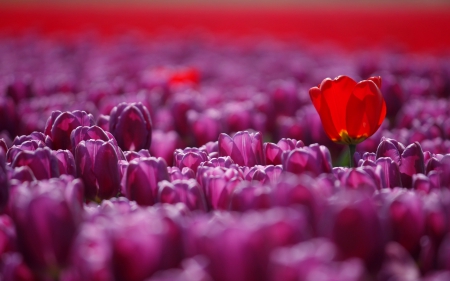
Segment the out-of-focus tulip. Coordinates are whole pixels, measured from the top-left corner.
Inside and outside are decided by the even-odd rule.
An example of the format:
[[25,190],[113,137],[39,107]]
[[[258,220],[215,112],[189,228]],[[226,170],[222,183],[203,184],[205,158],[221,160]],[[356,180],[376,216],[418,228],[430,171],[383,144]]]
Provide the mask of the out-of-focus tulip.
[[228,156],[224,156],[226,157],[222,157],[212,158],[209,160],[202,163],[201,166],[206,167],[220,167],[229,168],[234,164],[235,164],[233,160]]
[[97,126],[101,128],[105,131],[108,131],[109,129],[110,116],[109,115],[105,115],[101,114],[98,118],[96,124]]
[[0,148],[0,211],[4,208],[8,201],[9,195],[9,189],[8,172],[6,164],[6,152],[1,146]]
[[27,166],[32,170],[35,177],[39,180],[45,179],[49,179],[53,177],[59,177],[59,172],[58,161],[56,157],[49,148],[45,147],[43,148],[39,148],[34,151],[22,151],[17,154],[14,159],[11,166],[13,168]]
[[166,203],[173,204],[180,202],[184,203],[190,210],[195,210],[206,211],[207,207],[203,191],[195,179],[191,179],[187,180],[176,180],[171,182],[167,181],[162,181],[158,183],[159,190],[158,195],[158,201],[162,203]]
[[243,167],[247,170],[245,171],[244,172],[244,179],[248,181],[259,181],[259,182],[264,184],[265,183],[269,184],[270,183],[277,183],[281,175],[282,175],[283,169],[281,165],[273,166],[274,165],[262,166],[257,165],[251,168],[247,167]]
[[160,157],[164,159],[168,163],[174,163],[174,152],[177,148],[181,147],[182,142],[179,135],[174,131],[165,132],[158,130],[154,130],[152,138],[152,144],[149,150],[152,156],[156,157]]
[[423,209],[423,203],[420,197],[416,193],[410,192],[404,192],[395,197],[394,200],[389,204],[388,209],[390,222],[392,233],[392,239],[405,248],[405,250],[414,255],[419,249],[419,242],[425,231],[425,219]]
[[139,103],[122,103],[112,109],[110,116],[109,129],[117,141],[120,148],[124,150],[132,150],[149,149],[152,138],[152,123],[150,115],[147,108],[142,103],[138,102]]
[[77,172],[78,176],[83,180],[85,187],[85,197],[90,200],[98,200],[110,198],[114,196],[119,192],[120,186],[120,181],[118,161],[118,157],[115,149],[112,143],[99,140],[84,140],[79,143],[75,149],[75,159]]
[[16,252],[15,253],[4,255],[2,261],[2,268],[1,272],[3,281],[39,281],[30,269],[25,263],[22,256]]
[[251,167],[258,164],[263,164],[264,159],[262,151],[262,136],[259,132],[255,133],[250,133],[245,131],[238,132],[232,137],[224,133],[220,134],[218,142],[220,156],[230,156],[235,163],[242,166],[247,166]]
[[386,182],[386,187],[394,188],[395,187],[401,187],[402,185],[400,173],[398,165],[392,158],[386,157],[381,157],[376,160],[376,165],[380,167],[381,167],[381,173],[384,174],[384,178]]
[[192,280],[201,281],[213,281],[209,275],[206,270],[209,262],[205,257],[200,256],[196,256],[196,257],[189,259],[184,260],[182,263],[182,269],[170,269],[166,271],[156,273],[156,274],[145,281],[188,281]]
[[135,151],[125,151],[124,153],[126,160],[130,162],[131,161],[137,158],[144,157],[152,157],[147,149],[142,149],[137,152]]
[[207,153],[197,148],[186,148],[184,149],[178,149],[174,151],[174,166],[175,166],[181,169],[185,167],[187,167],[191,169],[196,173],[198,167],[201,163],[209,160]]
[[381,188],[379,176],[377,179],[377,175],[368,171],[372,168],[366,169],[360,167],[358,168],[350,169],[344,172],[340,180],[342,186],[352,189],[357,189],[361,191],[366,191],[370,194]]
[[34,151],[39,148],[43,148],[47,146],[43,143],[39,141],[35,140],[28,140],[30,141],[25,141],[22,143],[18,145],[14,145],[10,147],[6,154],[6,161],[11,164],[14,160],[17,154],[22,151]]
[[220,111],[216,109],[208,109],[202,113],[192,110],[187,112],[187,117],[189,121],[193,136],[194,136],[196,143],[199,146],[203,145],[211,141],[215,141],[223,130],[222,125],[220,121]]
[[16,136],[13,141],[13,145],[18,146],[27,141],[31,141],[32,140],[37,141],[38,145],[42,147],[41,143],[44,144],[49,147],[52,148],[52,140],[47,136],[40,132],[35,131],[28,135]]
[[286,138],[282,138],[277,144],[271,143],[264,143],[263,148],[264,153],[265,157],[265,163],[268,165],[277,165],[282,164],[282,155],[284,151],[290,151],[296,148],[300,148],[305,146],[304,145],[302,141],[297,141],[292,139]]
[[252,182],[244,181],[235,187],[231,195],[229,209],[233,211],[238,211],[242,212],[250,210],[259,210],[268,209],[275,205],[272,194],[272,190],[269,186],[263,185],[258,182],[254,181]]
[[335,142],[352,145],[356,145],[371,136],[377,131],[384,119],[386,114],[386,105],[379,88],[381,87],[381,77],[371,77],[358,83],[347,76],[340,76],[332,80],[329,78],[323,80],[319,87],[312,87],[309,92],[311,99],[316,109],[320,116],[324,128],[329,138]]
[[39,275],[56,278],[62,269],[67,265],[72,243],[77,233],[77,229],[81,219],[82,211],[78,197],[67,192],[71,190],[79,190],[77,180],[73,181],[69,178],[62,178],[25,184],[18,187],[19,191],[14,202],[12,213],[17,235],[17,244],[21,253],[28,266]]
[[0,255],[4,255],[5,253],[10,252],[16,251],[16,237],[15,228],[13,222],[9,216],[7,215],[1,215],[0,218]]
[[71,132],[75,129],[80,126],[94,126],[94,119],[92,115],[87,113],[84,111],[75,110],[77,111],[68,112],[54,111],[48,119],[46,124],[44,134],[51,137],[53,144],[53,149],[57,150],[60,149],[66,149],[71,150],[75,148],[72,145],[70,138]]
[[406,250],[399,244],[394,242],[391,242],[385,246],[385,255],[382,267],[378,273],[377,280],[420,280],[420,272],[417,266],[412,258]]
[[161,158],[150,157],[146,158],[142,158],[136,159],[130,162],[126,171],[125,194],[128,199],[135,200],[138,204],[147,206],[155,204],[157,202],[158,194],[158,182],[169,179],[166,162]]

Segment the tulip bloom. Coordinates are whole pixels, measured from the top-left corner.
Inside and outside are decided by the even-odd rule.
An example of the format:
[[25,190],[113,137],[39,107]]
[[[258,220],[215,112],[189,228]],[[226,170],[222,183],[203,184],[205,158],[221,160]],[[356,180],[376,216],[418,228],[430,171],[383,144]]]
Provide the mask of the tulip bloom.
[[314,87],[309,90],[311,100],[320,116],[325,131],[331,140],[338,143],[356,145],[374,134],[380,126],[384,119],[386,114],[386,104],[380,91],[381,83],[381,77],[371,77],[358,83],[346,76],[340,76],[332,80],[329,78],[323,80],[319,87]]

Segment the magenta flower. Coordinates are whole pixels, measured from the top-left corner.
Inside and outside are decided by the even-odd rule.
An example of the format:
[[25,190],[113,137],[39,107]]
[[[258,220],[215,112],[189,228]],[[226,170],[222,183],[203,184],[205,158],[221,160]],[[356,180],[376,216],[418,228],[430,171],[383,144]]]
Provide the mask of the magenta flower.
[[59,177],[59,172],[58,161],[56,157],[49,148],[45,147],[43,148],[39,148],[34,151],[22,151],[17,154],[14,159],[11,166],[13,168],[27,166],[31,169],[36,179],[40,180],[45,179],[49,179],[53,177]]
[[171,182],[167,181],[162,181],[158,183],[159,190],[158,195],[158,201],[162,203],[177,204],[175,203],[181,202],[185,204],[189,210],[195,210],[206,211],[207,207],[203,191],[195,179],[190,179],[188,180],[176,180]]
[[302,141],[297,141],[292,139],[286,138],[282,138],[277,144],[271,143],[264,143],[263,148],[264,153],[265,157],[265,163],[268,165],[277,165],[282,164],[282,155],[284,151],[290,151],[296,149],[294,148],[299,148],[304,147],[304,145]]
[[185,167],[187,167],[191,169],[196,173],[197,172],[197,168],[199,167],[201,163],[209,160],[209,158],[206,152],[201,150],[197,148],[187,148],[183,149],[176,149],[174,152],[174,166],[178,167],[178,168],[182,169]]
[[90,200],[98,201],[102,199],[110,198],[118,194],[120,187],[120,179],[117,153],[111,141],[106,142],[101,140],[84,140],[79,143],[75,149],[75,159],[78,177],[79,177],[83,180],[85,187],[85,197]]
[[110,116],[109,126],[109,130],[115,137],[120,148],[124,150],[133,150],[149,149],[152,138],[152,121],[147,108],[142,103],[138,102],[139,103],[122,103],[112,109]]
[[51,115],[48,119],[46,124],[44,134],[51,137],[53,144],[53,149],[65,149],[72,150],[76,148],[72,146],[70,137],[73,130],[80,126],[94,126],[94,120],[92,115],[87,113],[84,111],[74,110],[76,111],[69,112],[53,111]]
[[255,133],[250,133],[245,131],[238,132],[232,137],[224,133],[220,134],[218,142],[220,156],[230,156],[233,161],[237,164],[241,166],[246,166],[251,167],[255,165],[259,165],[263,164],[264,159],[262,151],[262,136],[259,132]]
[[134,200],[140,205],[148,206],[156,203],[158,198],[158,182],[169,179],[166,162],[161,158],[150,157],[148,158],[141,157],[130,162],[126,171],[126,177],[124,185],[125,196],[130,200]]

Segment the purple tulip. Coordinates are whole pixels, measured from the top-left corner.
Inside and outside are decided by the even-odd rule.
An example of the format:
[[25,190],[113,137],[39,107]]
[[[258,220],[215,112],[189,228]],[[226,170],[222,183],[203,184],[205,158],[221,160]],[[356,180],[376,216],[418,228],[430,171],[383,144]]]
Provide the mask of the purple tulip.
[[98,117],[96,125],[101,128],[105,131],[108,131],[109,129],[110,116],[108,115],[104,115],[102,114]]
[[178,134],[174,131],[165,132],[157,130],[154,130],[152,138],[152,144],[150,148],[150,154],[156,157],[160,157],[164,159],[168,163],[174,163],[174,151],[179,147],[180,147],[182,142]]
[[[377,280],[420,280],[420,272],[417,266],[412,258],[406,250],[399,244],[394,242],[391,242],[385,246],[385,254],[384,261],[382,267],[378,273]],[[406,277],[407,279],[403,279]]]
[[75,182],[71,181],[67,178],[45,181],[19,186],[19,191],[13,205],[13,218],[16,229],[18,246],[28,266],[39,275],[55,276],[61,269],[67,265],[69,256],[69,252],[76,235],[78,226],[81,219],[81,211],[79,199],[74,196],[67,193],[67,187],[72,190],[76,190],[79,185]]
[[255,180],[260,182],[261,183],[274,183],[278,182],[279,179],[282,174],[283,170],[281,166],[281,165],[274,166],[272,165],[264,166],[260,166],[258,165],[251,168],[245,167],[247,170],[244,174],[244,179],[248,181],[252,181]]
[[69,280],[74,281],[80,281],[84,280],[89,281],[105,281],[113,279],[112,268],[111,264],[112,260],[112,248],[110,243],[110,239],[104,226],[99,223],[84,223],[80,229],[80,231],[73,244],[73,250],[71,256],[71,267],[69,270],[72,275]]
[[364,192],[356,191],[348,191],[336,195],[336,199],[330,202],[329,214],[325,216],[321,223],[326,231],[338,248],[340,253],[339,255],[343,258],[357,257],[362,259],[370,270],[376,269],[380,264],[380,250],[382,250],[383,234],[380,230],[381,224],[373,200],[366,196]]
[[81,141],[86,140],[100,140],[107,141],[110,139],[104,130],[99,127],[94,125],[95,126],[80,126],[76,128],[72,131],[70,135],[71,145],[74,149]]
[[33,141],[31,140],[37,141],[38,145],[38,146],[42,147],[45,145],[51,148],[52,148],[52,140],[47,136],[40,132],[35,131],[28,135],[16,136],[13,141],[13,145],[18,146],[27,141]]
[[381,157],[388,157],[395,161],[400,167],[401,163],[401,155],[405,149],[404,145],[394,139],[382,138],[380,143],[377,149],[376,156],[377,159]]
[[118,158],[116,150],[111,142],[105,142],[101,140],[84,140],[79,143],[75,149],[75,159],[77,172],[78,176],[83,180],[85,187],[85,197],[90,200],[98,201],[104,199],[110,198],[114,196],[119,192],[120,186],[120,178],[119,173]]
[[277,144],[271,143],[264,143],[263,148],[264,153],[265,157],[265,161],[267,165],[277,165],[282,164],[282,155],[284,151],[290,151],[296,148],[300,148],[305,146],[304,145],[302,141],[298,141],[291,139],[286,138],[282,138]]
[[210,160],[206,161],[201,164],[202,167],[220,167],[229,168],[236,163],[228,156],[225,157],[223,157],[211,158]]
[[187,117],[189,121],[191,129],[197,145],[201,146],[211,141],[215,141],[223,130],[220,120],[220,111],[213,109],[208,109],[201,113],[193,110],[187,111]]
[[9,192],[9,187],[8,170],[6,164],[6,151],[1,148],[0,146],[0,212],[8,202]]
[[255,181],[252,182],[244,181],[236,186],[231,195],[230,199],[229,210],[243,212],[250,210],[259,210],[268,209],[275,205],[272,196],[272,189],[268,186],[263,185]]
[[62,174],[67,174],[75,177],[77,175],[76,170],[75,160],[73,154],[68,150],[56,150],[58,151],[53,151],[52,153],[56,158],[58,163],[59,173]]
[[235,163],[241,166],[247,166],[251,167],[255,165],[262,164],[264,159],[262,152],[262,136],[259,132],[255,133],[250,133],[245,131],[238,132],[232,137],[224,133],[220,134],[218,142],[220,156],[230,156]]
[[31,169],[36,179],[40,180],[45,179],[49,179],[53,177],[59,177],[58,159],[52,154],[52,152],[49,148],[45,147],[46,148],[39,148],[34,151],[22,151],[18,153],[15,157],[11,167],[14,168],[18,167],[27,166]]
[[448,191],[432,191],[429,195],[423,198],[424,204],[425,228],[426,234],[429,238],[434,246],[438,246],[441,243],[448,231],[450,226],[450,219],[447,212],[450,207],[450,195]]
[[322,173],[330,173],[332,165],[331,164],[331,157],[329,152],[327,148],[323,146],[316,145],[312,145],[308,147],[299,148],[289,151],[284,152],[282,158],[284,171],[290,172],[296,174],[309,173],[312,175],[317,176]]
[[0,148],[3,149],[3,150],[5,154],[8,150],[8,146],[6,142],[3,138],[0,138]]
[[193,170],[187,167],[182,168],[181,170],[177,167],[168,167],[168,172],[170,179],[171,183],[172,182],[176,180],[182,180],[195,179],[195,174]]
[[14,224],[10,217],[7,215],[1,215],[0,218],[0,255],[4,255],[5,253],[12,252],[16,251],[16,246],[15,244],[16,236]]
[[158,272],[149,279],[145,281],[188,281],[192,280],[203,281],[213,281],[209,275],[206,270],[207,269],[208,261],[205,257],[197,256],[196,257],[189,259],[184,260],[182,263],[182,269],[170,269],[166,271],[162,271]]
[[394,188],[395,187],[402,187],[402,185],[400,173],[398,165],[395,161],[388,157],[381,157],[376,160],[376,165],[380,167],[381,167],[381,172],[386,182],[386,187]]
[[109,130],[114,136],[117,141],[120,148],[124,150],[133,150],[149,149],[152,139],[152,123],[150,115],[146,107],[142,103],[138,102],[139,103],[122,103],[112,109],[110,116]]
[[400,172],[403,186],[408,188],[412,186],[412,175],[419,173],[425,174],[425,165],[424,163],[423,152],[419,143],[416,142],[406,147],[404,151],[401,155],[401,164],[399,167]]
[[188,209],[193,210],[207,211],[207,207],[203,192],[203,191],[195,179],[190,179],[188,180],[176,180],[171,182],[167,181],[162,181],[158,183],[159,190],[158,195],[158,201],[162,203],[166,203],[173,204],[180,202],[184,203]]
[[66,149],[71,150],[75,148],[72,145],[70,137],[73,130],[80,126],[94,126],[94,120],[92,115],[87,113],[84,111],[74,110],[76,111],[68,112],[54,111],[48,119],[46,124],[44,134],[51,137],[53,144],[53,149],[57,150],[60,149]]
[[392,233],[392,239],[405,248],[405,250],[414,255],[418,252],[420,239],[425,232],[425,218],[423,210],[423,203],[421,199],[417,194],[412,192],[404,192],[397,195],[388,206],[388,212],[390,221],[390,225]]
[[242,180],[242,176],[235,168],[211,167],[202,167],[202,169],[199,169],[197,175],[197,180],[200,184],[203,187],[208,208],[213,210],[218,209],[227,209],[229,205],[231,195],[236,187]]
[[47,147],[45,144],[39,141],[35,140],[31,140],[27,141],[24,141],[23,143],[16,145],[11,146],[9,150],[7,151],[6,156],[6,160],[8,163],[12,163],[19,152],[24,151],[34,151],[39,148],[42,148]]
[[136,159],[130,162],[126,171],[125,194],[128,199],[136,201],[140,205],[148,206],[156,203],[158,198],[158,182],[169,179],[166,162],[161,158],[150,157],[148,158],[142,158]]
[[197,172],[197,168],[199,167],[201,163],[209,160],[207,153],[197,148],[189,148],[189,147],[182,150],[183,149],[176,149],[174,152],[174,166],[178,167],[180,169],[184,169],[182,168],[187,167],[191,169],[196,173]]

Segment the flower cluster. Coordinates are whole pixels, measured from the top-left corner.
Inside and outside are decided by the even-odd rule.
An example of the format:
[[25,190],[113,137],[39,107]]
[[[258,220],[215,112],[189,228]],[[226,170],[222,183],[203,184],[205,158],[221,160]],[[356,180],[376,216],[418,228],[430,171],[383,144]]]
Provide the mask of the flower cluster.
[[[217,44],[213,41],[198,42],[161,38],[146,42],[123,38],[111,44],[94,44],[85,39],[68,45],[34,37],[0,39],[0,217],[0,280],[121,281],[181,281],[376,280],[450,280],[450,103],[450,72],[445,60],[431,57],[422,58],[386,52],[378,61],[359,60],[363,55],[336,57],[256,38],[257,46]],[[338,159],[341,151],[332,141],[359,145],[353,156],[354,168],[342,167]],[[365,80],[358,83],[346,76],[322,81],[324,76],[335,77],[344,72]]]

